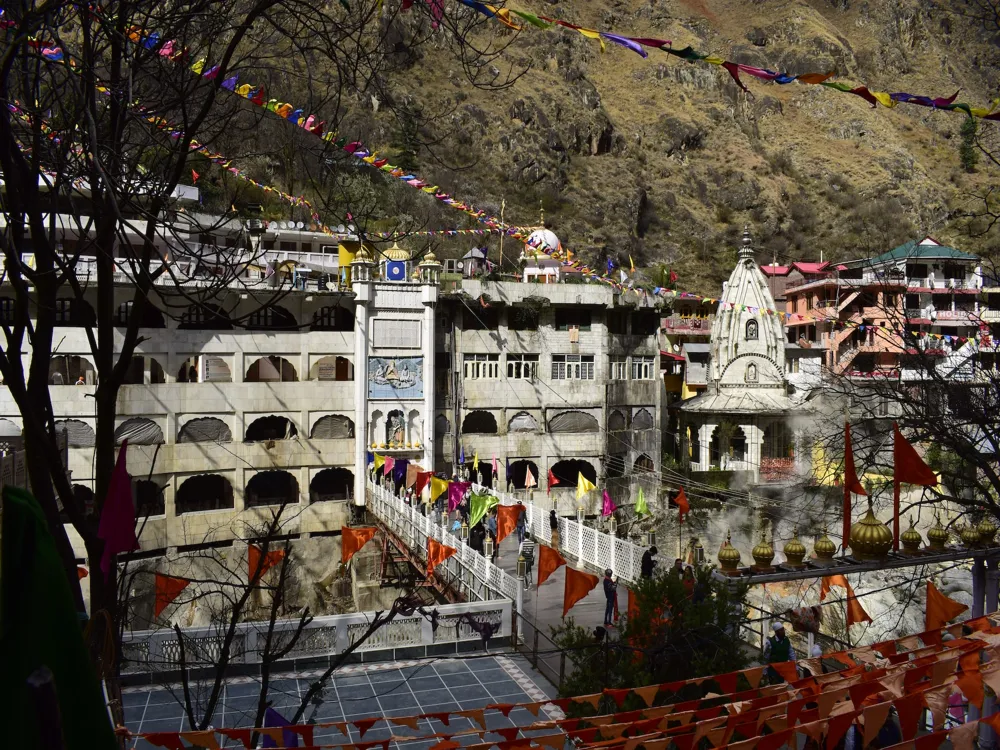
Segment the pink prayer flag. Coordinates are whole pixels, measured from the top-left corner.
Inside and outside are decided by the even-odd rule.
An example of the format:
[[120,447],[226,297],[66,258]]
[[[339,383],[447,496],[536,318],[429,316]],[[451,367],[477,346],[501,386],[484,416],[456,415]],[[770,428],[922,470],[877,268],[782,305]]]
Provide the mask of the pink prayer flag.
[[391,457],[386,457],[384,461],[383,468],[383,472],[384,476],[389,476],[395,464],[395,459]]
[[612,515],[616,509],[616,506],[606,488],[603,493],[602,516],[606,517]]
[[102,510],[97,536],[105,542],[101,562],[101,569],[107,579],[110,572],[113,557],[120,552],[130,552],[140,548],[135,534],[135,512],[132,495],[131,480],[128,474],[126,457],[128,440],[124,440],[121,445],[107,495]]
[[531,471],[530,467],[526,467],[526,472],[525,487],[529,488],[537,486],[537,482],[535,477]]
[[451,482],[448,487],[448,506],[449,512],[453,511],[457,509],[467,490],[471,488],[471,482]]
[[499,477],[498,462],[495,453],[492,459],[492,463],[493,475]]

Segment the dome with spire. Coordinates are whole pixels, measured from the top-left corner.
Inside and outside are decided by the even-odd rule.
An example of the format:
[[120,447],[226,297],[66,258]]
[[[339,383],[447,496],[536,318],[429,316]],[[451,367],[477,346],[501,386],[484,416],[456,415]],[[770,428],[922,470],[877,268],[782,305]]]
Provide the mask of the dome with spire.
[[526,240],[528,247],[541,251],[554,252],[561,251],[561,242],[555,233],[548,229],[544,228],[540,228],[533,231]]
[[410,253],[404,249],[399,247],[398,243],[394,243],[393,246],[384,253],[385,259],[392,261],[409,261],[411,257]]

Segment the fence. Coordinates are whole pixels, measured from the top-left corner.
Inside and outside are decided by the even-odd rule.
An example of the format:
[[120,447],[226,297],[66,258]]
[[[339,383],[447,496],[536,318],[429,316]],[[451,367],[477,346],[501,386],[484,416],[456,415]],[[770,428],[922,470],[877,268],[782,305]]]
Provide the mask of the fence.
[[[472,602],[426,607],[427,611],[436,610],[438,628],[418,612],[407,616],[400,615],[373,633],[355,652],[362,658],[375,652],[392,652],[387,658],[445,653],[472,650],[483,642],[480,634],[469,625],[464,615],[471,615],[478,622],[488,622],[497,628],[492,638],[509,641],[512,631],[512,602],[503,600],[486,602]],[[124,672],[129,673],[158,672],[180,668],[181,641],[184,647],[184,664],[190,668],[210,667],[218,663],[226,638],[226,623],[218,626],[182,629],[180,642],[175,632],[169,629],[127,632],[123,640]],[[281,661],[317,660],[343,653],[367,630],[372,618],[371,612],[315,617],[305,626],[295,644]],[[230,644],[231,664],[259,664],[267,645],[268,622],[239,622]],[[279,620],[275,624],[269,651],[274,653],[290,642],[298,626],[298,620]]]
[[572,665],[567,665],[567,653],[541,630],[539,624],[518,613],[514,613],[519,638],[514,643],[516,651],[525,656],[535,669],[539,672],[554,686],[560,691],[567,674],[567,668],[572,669]]
[[416,508],[405,503],[386,489],[369,481],[368,488],[368,509],[382,521],[388,529],[404,543],[415,557],[425,562],[427,557],[427,539],[432,538],[445,545],[456,549],[457,553],[435,568],[434,575],[468,600],[487,601],[498,599],[510,599],[516,610],[522,611],[522,590],[520,582],[492,563],[432,519],[420,513]]
[[[559,549],[600,571],[610,568],[616,577],[627,583],[635,583],[640,579],[641,559],[644,552],[643,548],[627,540],[617,538],[568,518],[558,518]],[[472,486],[474,492],[491,494],[497,497],[502,505],[511,505],[521,502],[525,505],[528,529],[532,536],[551,545],[552,537],[548,511],[529,501],[476,484]]]

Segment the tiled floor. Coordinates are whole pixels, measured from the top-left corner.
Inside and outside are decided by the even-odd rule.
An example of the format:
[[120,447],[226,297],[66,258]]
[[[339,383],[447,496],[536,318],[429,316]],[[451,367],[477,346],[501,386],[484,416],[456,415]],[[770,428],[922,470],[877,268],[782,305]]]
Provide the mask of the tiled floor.
[[[352,672],[343,669],[331,680],[320,699],[308,707],[302,723],[319,723],[375,717],[390,717],[481,708],[493,703],[525,703],[553,696],[551,687],[533,678],[508,656],[427,660],[396,665],[381,665]],[[182,690],[178,688],[128,691],[124,696],[126,726],[133,732],[182,731],[190,728],[184,716]],[[243,680],[228,683],[216,712],[213,727],[244,727],[253,726],[260,682]],[[310,684],[309,677],[280,675],[270,682],[269,698],[273,708],[290,720]],[[404,726],[388,726],[381,721],[365,733],[364,741],[382,740],[392,735],[426,735],[441,731],[454,732],[480,727],[470,719],[458,716],[446,727],[438,720],[422,720],[417,731]],[[506,719],[499,711],[486,714],[487,728],[527,726],[537,718],[525,709],[514,709]],[[361,740],[358,730],[351,725],[348,739],[337,729],[316,727],[315,744],[344,744]],[[391,743],[390,750],[427,750],[435,741]],[[483,741],[477,735],[454,738],[465,745]],[[146,749],[152,747],[140,738],[133,747]],[[225,747],[238,747],[231,739]],[[204,715],[206,707],[202,703],[200,715]],[[197,707],[198,695],[191,696]]]

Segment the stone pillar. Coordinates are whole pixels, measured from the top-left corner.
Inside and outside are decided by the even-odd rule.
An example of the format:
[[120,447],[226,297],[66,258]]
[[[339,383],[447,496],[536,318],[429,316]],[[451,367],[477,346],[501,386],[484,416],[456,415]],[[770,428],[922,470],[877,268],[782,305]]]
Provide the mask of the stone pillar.
[[[232,359],[232,383],[243,383],[245,375],[245,360],[243,352],[238,350],[234,352]],[[199,368],[199,380],[201,375],[205,368]]]
[[699,452],[698,461],[701,471],[706,471],[710,464],[711,459],[710,450],[711,437],[716,425],[712,424],[704,424],[698,428],[699,434]]
[[354,502],[358,507],[366,504],[367,448],[372,439],[368,434],[368,400],[367,396],[369,340],[369,311],[367,306],[371,296],[371,283],[355,283],[353,286],[356,293],[355,334],[354,350],[355,354],[354,402],[355,406],[355,449],[354,472],[355,481]]
[[439,291],[436,278],[433,274],[428,274],[422,285],[422,301],[424,306],[422,324],[423,375],[424,380],[423,433],[422,441],[423,451],[423,468],[432,472],[435,468],[435,437],[434,433],[435,419],[435,386],[436,380],[435,341],[435,308]]

